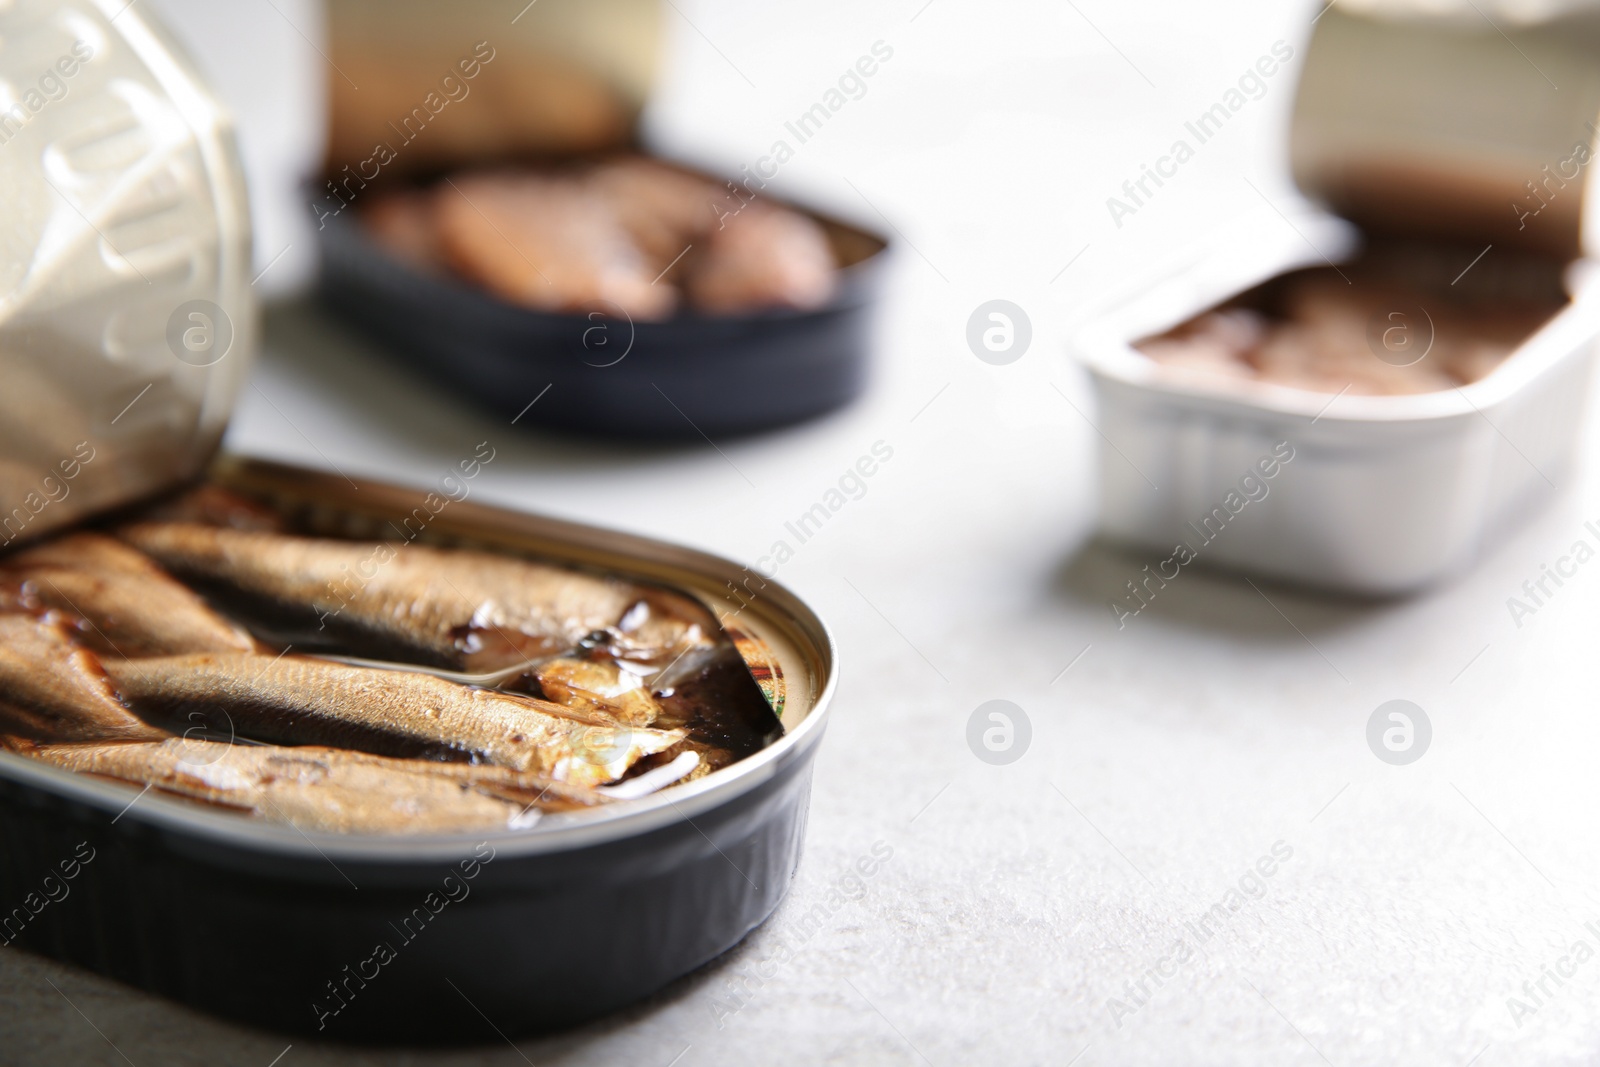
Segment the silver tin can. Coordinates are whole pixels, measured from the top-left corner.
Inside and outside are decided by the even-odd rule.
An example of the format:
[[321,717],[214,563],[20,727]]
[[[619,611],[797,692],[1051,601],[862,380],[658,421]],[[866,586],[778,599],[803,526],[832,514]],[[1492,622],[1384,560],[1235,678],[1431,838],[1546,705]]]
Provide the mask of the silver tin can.
[[[1156,553],[1173,567],[1197,561],[1340,591],[1384,596],[1416,590],[1469,566],[1496,534],[1554,494],[1570,470],[1600,330],[1600,297],[1586,218],[1592,174],[1560,171],[1562,161],[1591,158],[1600,87],[1591,70],[1596,23],[1577,19],[1496,31],[1452,17],[1429,18],[1376,2],[1327,10],[1308,49],[1289,141],[1300,188],[1337,213],[1264,207],[1149,277],[1074,340],[1097,394],[1100,430],[1113,445],[1100,455],[1101,530],[1110,537]],[[1258,381],[1168,373],[1134,346],[1289,271],[1348,262],[1362,250],[1398,238],[1467,248],[1462,264],[1484,246],[1564,264],[1570,302],[1485,377],[1456,389],[1399,396],[1333,395]],[[1250,499],[1265,486],[1273,499]]]

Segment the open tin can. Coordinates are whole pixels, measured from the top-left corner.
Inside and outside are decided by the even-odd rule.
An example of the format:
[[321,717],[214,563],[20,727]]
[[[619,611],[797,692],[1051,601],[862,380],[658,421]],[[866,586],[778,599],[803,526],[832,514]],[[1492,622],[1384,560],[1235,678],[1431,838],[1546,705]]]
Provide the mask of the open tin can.
[[[1176,567],[1194,560],[1339,591],[1381,596],[1419,589],[1467,566],[1493,537],[1551,494],[1570,470],[1600,326],[1587,208],[1600,88],[1591,74],[1594,20],[1579,17],[1509,29],[1505,38],[1468,11],[1468,20],[1402,11],[1391,3],[1334,6],[1322,14],[1304,62],[1290,137],[1296,182],[1338,214],[1265,207],[1172,263],[1081,333],[1074,346],[1092,376],[1104,435],[1116,445],[1100,455],[1101,528],[1109,537],[1168,554]],[[1556,309],[1490,372],[1458,386],[1407,395],[1353,395],[1333,384],[1324,391],[1199,373],[1176,374],[1135,347],[1214,309],[1272,312],[1292,286],[1319,272],[1337,287],[1364,270],[1387,271],[1448,304],[1485,306],[1533,293]],[[1405,299],[1353,328],[1349,342],[1394,367],[1426,358],[1435,322],[1426,299]]]
[[[793,595],[771,582],[751,597],[741,568],[712,556],[643,538],[464,502],[450,505],[427,529],[428,540],[622,575],[688,592],[714,611],[781,716],[783,737],[710,775],[641,798],[543,817],[529,829],[443,834],[329,834],[239,817],[0,752],[0,929],[17,944],[249,1024],[332,1039],[403,1043],[491,1040],[496,1028],[508,1034],[568,1027],[638,999],[728,950],[770,915],[787,891],[800,858],[812,769],[836,675],[833,644],[821,621]],[[330,533],[362,534],[409,515],[423,493],[256,462],[225,460],[213,469],[212,482],[311,518]],[[23,901],[39,901],[44,878],[70,888],[36,909]],[[74,877],[63,883],[58,865],[72,863]]]
[[[886,240],[857,226],[788,204],[818,224],[836,266],[831,297],[816,307],[711,312],[684,308],[660,320],[633,317],[613,302],[598,299],[582,311],[548,311],[515,304],[444,269],[425,269],[378,241],[361,217],[377,197],[430,184],[445,196],[468,195],[444,184],[452,168],[522,163],[569,166],[637,151],[637,125],[657,64],[661,9],[654,0],[546,1],[523,11],[511,26],[501,5],[478,0],[445,8],[425,3],[330,0],[331,55],[354,82],[331,79],[330,145],[325,180],[310,191],[322,256],[319,292],[326,307],[378,340],[396,359],[491,411],[517,418],[548,389],[551,394],[527,423],[591,436],[664,440],[759,432],[819,415],[854,400],[865,384],[871,315],[878,298]],[[746,202],[774,204],[759,162],[728,180],[679,162],[672,169],[706,180],[705,219],[738,213]],[[501,255],[516,251],[500,229]]]
[[[248,234],[237,160],[223,113],[141,9],[110,0],[92,3],[21,2],[0,9],[0,63],[8,79],[48,68],[69,93],[43,104],[0,149],[0,169],[22,200],[5,225],[9,297],[0,307],[0,491],[22,510],[0,547],[0,567],[46,535],[203,479],[288,516],[314,537],[382,539],[426,506],[425,541],[439,547],[467,547],[671,590],[720,623],[718,671],[752,692],[768,744],[720,768],[652,792],[639,788],[595,806],[502,821],[486,832],[342,833],[306,831],[0,750],[0,939],[249,1024],[343,1041],[464,1042],[572,1025],[642,997],[729,949],[769,915],[787,891],[800,857],[812,768],[836,676],[833,644],[820,620],[789,592],[710,555],[630,535],[516,513],[428,493],[214,455],[252,347],[254,311],[248,295]],[[234,331],[229,344],[190,345],[189,302]],[[1,689],[7,711],[29,698]]]

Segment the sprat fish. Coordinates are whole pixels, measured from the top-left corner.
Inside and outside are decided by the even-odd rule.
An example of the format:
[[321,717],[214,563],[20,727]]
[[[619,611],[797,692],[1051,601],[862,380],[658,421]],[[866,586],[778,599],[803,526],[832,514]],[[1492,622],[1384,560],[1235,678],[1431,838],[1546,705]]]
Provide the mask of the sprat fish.
[[202,598],[161,570],[149,557],[112,537],[84,531],[60,537],[0,560],[0,601],[27,610],[54,609],[80,618],[79,635],[84,644],[103,654],[132,657],[206,651],[251,651],[257,646],[249,634],[211,609]]
[[23,614],[0,614],[0,726],[4,732],[42,741],[160,740],[171,734],[146,723],[125,708],[97,658],[74,642],[66,625],[56,618],[39,618]]
[[683,732],[629,727],[526,696],[465,686],[424,673],[355,667],[308,658],[237,653],[205,653],[105,663],[117,690],[130,705],[149,717],[178,721],[198,709],[219,709],[240,734],[271,742],[346,746],[390,756],[464,759],[543,775],[560,782],[587,787],[618,780],[640,757],[665,750],[684,737]]
[[699,602],[669,591],[485,552],[295,536],[184,523],[138,523],[119,530],[120,535],[180,577],[197,584],[259,632],[271,632],[296,646],[473,673],[504,669],[571,650],[590,637],[615,646],[617,656],[663,664],[688,647],[711,641],[717,623]]
[[542,811],[570,809],[604,802],[601,796],[509,776],[499,781],[475,768],[461,767],[461,773],[448,773],[446,765],[422,764],[329,748],[238,745],[184,738],[148,742],[28,746],[10,742],[9,747],[39,761],[77,772],[111,778],[309,830],[346,833],[421,833],[516,828],[532,825]]
[[544,697],[569,709],[608,717],[630,726],[651,726],[661,717],[662,709],[641,677],[612,662],[565,657],[560,657],[541,664],[532,672]]

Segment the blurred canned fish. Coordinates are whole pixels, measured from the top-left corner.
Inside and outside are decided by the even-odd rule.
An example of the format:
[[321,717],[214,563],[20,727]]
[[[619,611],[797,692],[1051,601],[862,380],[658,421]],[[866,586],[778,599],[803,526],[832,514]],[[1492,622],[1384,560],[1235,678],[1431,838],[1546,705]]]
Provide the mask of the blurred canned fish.
[[[1600,93],[1589,44],[1600,30],[1593,14],[1508,29],[1509,37],[1470,22],[1371,2],[1324,12],[1305,57],[1290,138],[1296,183],[1338,215],[1304,206],[1263,209],[1229,226],[1226,235],[1180,256],[1081,333],[1074,346],[1091,373],[1108,448],[1100,454],[1101,530],[1114,539],[1190,559],[1331,589],[1379,596],[1418,589],[1470,565],[1494,535],[1555,494],[1570,469],[1600,330],[1600,290],[1594,283],[1590,168]],[[1208,336],[1186,368],[1156,361],[1146,351],[1174,352],[1206,327],[1303,330],[1289,340],[1304,347],[1319,341],[1293,320],[1292,304],[1319,287],[1333,340],[1373,365],[1333,378],[1307,363],[1266,366],[1259,336],[1241,342],[1237,361],[1217,355],[1228,339]],[[1445,313],[1457,314],[1456,354],[1491,349],[1480,310],[1543,308],[1493,362],[1446,359]],[[1375,280],[1394,287],[1390,314],[1361,317]]]

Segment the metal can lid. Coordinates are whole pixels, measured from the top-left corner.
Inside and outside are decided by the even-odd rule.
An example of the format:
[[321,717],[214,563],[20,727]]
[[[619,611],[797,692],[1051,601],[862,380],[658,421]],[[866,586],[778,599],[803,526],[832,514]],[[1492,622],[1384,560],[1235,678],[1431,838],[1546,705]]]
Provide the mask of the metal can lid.
[[220,439],[253,347],[255,315],[248,284],[249,226],[243,179],[230,122],[192,67],[146,14],[118,0],[18,0],[0,6],[0,186],[6,189],[7,209],[0,225],[0,453],[0,548],[176,484],[203,468]]
[[1593,62],[1600,39],[1600,12],[1593,4],[1556,0],[1341,0],[1320,15],[1306,58],[1291,125],[1291,161],[1300,189],[1369,231],[1480,240],[1573,257],[1595,248],[1583,222],[1600,112],[1600,68]]

